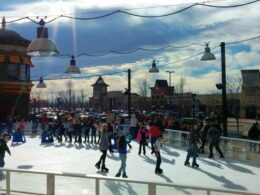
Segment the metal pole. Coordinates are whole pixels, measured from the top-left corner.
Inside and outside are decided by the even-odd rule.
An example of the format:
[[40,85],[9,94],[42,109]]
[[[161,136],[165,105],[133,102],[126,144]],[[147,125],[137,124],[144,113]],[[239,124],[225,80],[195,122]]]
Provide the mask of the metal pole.
[[195,100],[196,94],[191,94],[192,98],[192,117],[195,118]]
[[170,90],[170,95],[169,93],[170,97],[170,107],[171,109],[171,105],[172,103],[171,98],[172,94],[171,93],[172,93],[171,86],[171,73],[173,72],[169,72],[169,80]]
[[33,98],[33,109],[34,117],[36,117],[36,100],[37,99]]
[[195,97],[193,95],[192,102],[192,106],[193,118],[195,118],[195,99],[194,101]]
[[222,118],[223,126],[223,132],[224,136],[228,136],[227,127],[227,104],[226,87],[226,70],[225,53],[225,42],[221,42],[220,47],[221,45],[221,60],[222,76],[222,114],[223,120]]
[[131,69],[128,69],[128,117],[130,123],[131,117]]

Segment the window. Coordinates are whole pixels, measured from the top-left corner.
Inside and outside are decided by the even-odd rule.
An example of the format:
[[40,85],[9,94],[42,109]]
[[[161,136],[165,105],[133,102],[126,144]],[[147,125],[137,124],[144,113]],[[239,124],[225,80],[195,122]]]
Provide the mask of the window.
[[26,65],[26,80],[29,81],[30,81],[30,67]]
[[26,65],[25,64],[21,64],[20,67],[20,80],[22,81],[26,81]]
[[251,84],[253,84],[257,83],[257,76],[255,75],[251,75],[253,74],[244,76],[244,83]]
[[16,64],[8,64],[8,79],[13,80],[18,80],[18,65]]

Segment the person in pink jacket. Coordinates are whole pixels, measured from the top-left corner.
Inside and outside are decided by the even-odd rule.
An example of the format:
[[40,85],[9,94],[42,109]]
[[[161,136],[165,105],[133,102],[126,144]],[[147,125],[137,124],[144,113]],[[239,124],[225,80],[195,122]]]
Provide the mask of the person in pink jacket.
[[143,148],[143,154],[146,155],[146,148],[145,150],[146,143],[146,139],[148,136],[148,131],[143,123],[142,125],[141,123],[140,130],[138,132],[137,136],[137,140],[139,143],[139,150],[138,155],[141,155],[141,148]]

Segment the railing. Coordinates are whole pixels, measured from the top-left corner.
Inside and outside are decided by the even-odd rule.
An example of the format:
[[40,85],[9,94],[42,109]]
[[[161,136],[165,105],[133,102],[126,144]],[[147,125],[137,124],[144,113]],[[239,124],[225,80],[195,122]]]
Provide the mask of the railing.
[[[32,135],[33,125],[35,125],[36,129],[35,129],[38,135],[42,133],[41,124],[42,123],[34,123],[34,124],[31,122],[25,122],[24,125],[25,128],[23,130],[25,135]],[[122,134],[123,131],[126,135],[127,134],[129,129],[130,125],[124,124],[120,125],[118,125],[119,129]],[[20,123],[18,121],[17,123],[13,123],[12,131],[14,132],[19,126]],[[2,127],[3,125],[2,132],[7,131],[7,127],[5,123],[4,124],[3,122]],[[50,123],[48,124],[52,124],[54,123]],[[1,132],[1,128],[0,130]]]
[[[259,163],[260,161],[260,141],[255,141],[243,139],[234,138],[226,137],[221,137],[221,141],[220,146],[223,150],[223,152],[226,157],[230,157],[241,160],[247,160],[254,161]],[[168,137],[168,143],[176,147],[183,148],[187,148],[188,146],[188,142],[189,132],[174,130],[166,129],[165,134],[164,134],[167,139]],[[207,145],[203,148],[208,152],[208,145]]]
[[0,182],[0,191],[4,192],[6,195],[17,194],[46,195],[64,195],[79,194],[77,195],[86,194],[100,195],[121,194],[127,194],[158,195],[156,194],[165,195],[173,194],[184,195],[188,194],[199,195],[218,195],[222,194],[229,195],[256,195],[258,194],[241,191],[224,190],[194,186],[182,185],[170,183],[164,183],[133,180],[98,176],[91,176],[80,174],[44,172],[40,171],[17,170],[11,169],[1,169],[5,174],[5,179]]
[[[255,141],[243,139],[234,138],[226,137],[221,137],[221,142],[220,146],[223,150],[224,154],[226,157],[230,157],[241,160],[248,160],[258,162],[260,162],[260,141]],[[176,147],[185,148],[185,150],[188,146],[188,138],[189,132],[174,130],[166,129],[165,133],[164,134],[168,139],[168,143]],[[24,131],[25,135],[32,135],[32,127],[33,123],[29,122],[26,122],[28,123],[25,123],[25,127]],[[120,133],[128,134],[129,126],[130,125],[120,125],[119,132]],[[40,123],[37,126],[37,134],[39,135],[42,131]],[[13,128],[13,132],[15,128],[16,129],[19,124],[20,123],[14,123]],[[208,152],[208,145],[206,145],[205,148],[206,152]],[[6,127],[5,129],[2,130],[6,130]]]

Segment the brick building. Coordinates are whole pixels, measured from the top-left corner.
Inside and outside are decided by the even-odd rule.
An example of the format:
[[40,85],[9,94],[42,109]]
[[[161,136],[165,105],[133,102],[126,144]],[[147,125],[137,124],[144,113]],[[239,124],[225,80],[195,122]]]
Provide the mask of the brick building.
[[174,92],[174,87],[172,86],[168,86],[168,84],[167,80],[156,80],[155,83],[154,87],[150,87],[151,91],[152,105],[156,107],[164,107],[170,103],[170,96],[173,96]]

